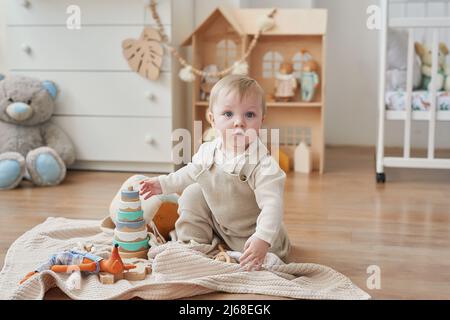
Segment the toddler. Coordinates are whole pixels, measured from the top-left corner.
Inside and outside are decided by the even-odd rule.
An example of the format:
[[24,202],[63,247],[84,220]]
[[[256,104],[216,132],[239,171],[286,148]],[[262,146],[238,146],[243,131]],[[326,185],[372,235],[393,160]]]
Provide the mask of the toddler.
[[283,222],[283,196],[286,175],[280,168],[258,136],[266,111],[264,92],[256,81],[246,76],[238,75],[229,75],[217,82],[211,91],[208,115],[212,127],[219,133],[217,138],[210,142],[203,143],[189,164],[173,173],[141,181],[140,193],[145,199],[158,194],[182,193],[179,199],[179,217],[175,225],[178,240],[185,242],[193,240],[199,243],[212,243],[213,237],[217,236],[233,250],[243,252],[239,263],[247,270],[260,270],[262,264],[268,251],[275,253],[282,259],[286,258],[290,249],[290,243]]

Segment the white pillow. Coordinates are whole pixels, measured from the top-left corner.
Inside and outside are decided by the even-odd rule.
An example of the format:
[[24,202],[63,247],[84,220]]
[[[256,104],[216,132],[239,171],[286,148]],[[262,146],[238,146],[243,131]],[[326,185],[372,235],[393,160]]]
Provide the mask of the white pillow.
[[[387,63],[386,86],[386,91],[405,90],[406,88],[406,76],[407,62],[408,40],[408,32],[404,30],[390,29],[388,33],[387,52]],[[421,73],[420,60],[418,56],[414,53],[413,84],[413,88],[418,88],[421,84]]]
[[394,29],[390,29],[388,33],[387,54],[387,70],[396,69],[406,69],[407,65],[408,36],[408,32]]

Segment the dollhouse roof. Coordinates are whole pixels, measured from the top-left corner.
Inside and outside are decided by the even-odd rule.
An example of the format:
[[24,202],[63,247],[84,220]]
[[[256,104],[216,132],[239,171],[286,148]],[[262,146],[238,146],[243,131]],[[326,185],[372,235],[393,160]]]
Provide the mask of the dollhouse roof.
[[[274,17],[275,25],[273,28],[263,33],[263,35],[325,35],[327,26],[327,10],[323,9],[278,9]],[[207,28],[211,22],[221,16],[231,25],[238,35],[242,36],[247,35],[255,35],[258,31],[258,25],[261,18],[267,15],[273,9],[242,9],[223,7],[218,7],[204,20],[186,40],[181,43],[182,46],[192,45],[192,36],[197,33],[201,32]]]

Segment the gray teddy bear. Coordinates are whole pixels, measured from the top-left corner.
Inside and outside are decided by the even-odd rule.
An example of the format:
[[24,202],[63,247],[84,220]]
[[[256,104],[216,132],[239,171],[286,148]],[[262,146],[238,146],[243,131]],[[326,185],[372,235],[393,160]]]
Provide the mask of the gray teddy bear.
[[11,189],[19,185],[23,178],[29,179],[37,186],[50,186],[58,184],[65,178],[66,168],[75,161],[75,149],[73,143],[62,129],[50,121],[55,108],[55,100],[57,92],[56,86],[50,81],[42,81],[28,77],[13,75],[6,77],[0,75],[0,189]]

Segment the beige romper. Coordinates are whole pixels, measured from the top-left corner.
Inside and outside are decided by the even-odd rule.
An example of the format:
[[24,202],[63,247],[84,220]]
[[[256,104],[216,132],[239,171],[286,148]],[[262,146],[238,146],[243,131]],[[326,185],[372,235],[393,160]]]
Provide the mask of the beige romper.
[[[159,177],[164,194],[175,192],[182,188],[183,192],[179,200],[179,217],[175,226],[178,239],[187,243],[192,239],[199,243],[212,243],[215,235],[219,236],[232,250],[243,252],[244,245],[250,236],[254,235],[271,244],[269,251],[275,253],[282,259],[286,258],[290,249],[290,243],[282,220],[283,210],[283,190],[286,176],[275,161],[268,153],[264,145],[258,140],[258,147],[262,147],[266,151],[263,157],[258,157],[257,162],[247,154],[241,164],[236,166],[232,173],[226,172],[213,161],[216,150],[214,141],[201,148],[203,158],[195,164],[191,163],[178,171],[167,176]],[[276,169],[271,174],[262,176],[262,163],[261,159]]]

